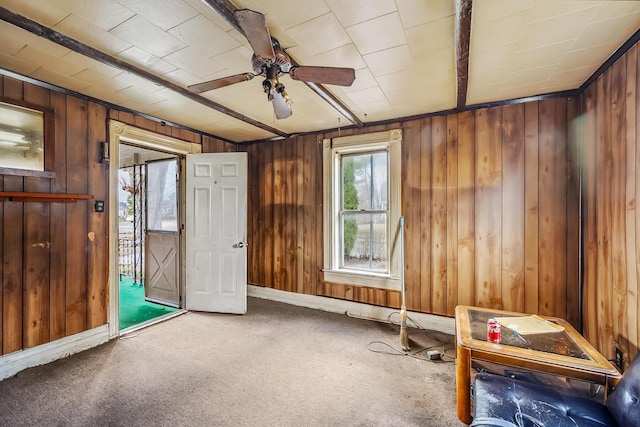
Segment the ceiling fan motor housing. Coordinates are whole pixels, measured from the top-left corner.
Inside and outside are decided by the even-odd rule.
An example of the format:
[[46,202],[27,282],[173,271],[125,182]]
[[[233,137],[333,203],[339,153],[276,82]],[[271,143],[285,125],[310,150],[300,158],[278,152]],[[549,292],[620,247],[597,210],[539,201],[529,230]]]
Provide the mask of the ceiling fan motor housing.
[[278,75],[282,73],[286,73],[290,71],[291,67],[290,59],[288,55],[283,51],[278,49],[274,49],[275,57],[270,59],[265,59],[258,56],[254,53],[252,56],[252,67],[254,72],[259,75],[266,73],[266,69],[273,66],[276,66],[278,71]]

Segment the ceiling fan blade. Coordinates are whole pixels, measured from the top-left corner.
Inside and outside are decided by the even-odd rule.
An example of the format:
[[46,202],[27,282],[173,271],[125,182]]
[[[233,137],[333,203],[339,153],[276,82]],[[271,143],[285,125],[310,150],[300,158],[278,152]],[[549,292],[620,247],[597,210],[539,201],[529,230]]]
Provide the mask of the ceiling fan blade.
[[273,59],[275,56],[270,35],[266,23],[265,16],[261,13],[247,9],[235,10],[235,16],[238,23],[242,29],[254,52],[258,56],[266,60]]
[[286,119],[292,115],[292,110],[289,104],[286,102],[281,93],[274,92],[272,92],[273,96],[272,102],[276,119]]
[[342,86],[350,86],[355,79],[355,70],[351,68],[328,67],[318,66],[294,66],[289,72],[290,77],[295,80],[325,84],[330,84]]
[[188,86],[187,89],[194,93],[200,93],[228,86],[234,84],[242,82],[251,80],[255,75],[251,73],[244,73],[240,74],[234,75],[218,79],[208,81]]

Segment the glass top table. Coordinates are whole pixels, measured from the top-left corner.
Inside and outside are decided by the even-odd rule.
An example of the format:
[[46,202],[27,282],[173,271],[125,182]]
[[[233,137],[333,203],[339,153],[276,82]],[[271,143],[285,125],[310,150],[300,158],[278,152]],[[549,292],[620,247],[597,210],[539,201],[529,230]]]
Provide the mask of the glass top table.
[[[525,323],[530,314],[461,305],[456,308],[456,370],[458,419],[468,424],[471,422],[470,406],[470,386],[473,373],[472,364],[479,362],[487,362],[509,367],[585,381],[605,386],[605,392],[619,380],[620,374],[606,358],[602,355],[564,319],[542,316],[535,317],[550,326],[539,331],[526,333],[516,333],[518,323]],[[487,321],[491,318],[506,318],[511,319],[506,328],[503,324],[500,344],[487,341]]]

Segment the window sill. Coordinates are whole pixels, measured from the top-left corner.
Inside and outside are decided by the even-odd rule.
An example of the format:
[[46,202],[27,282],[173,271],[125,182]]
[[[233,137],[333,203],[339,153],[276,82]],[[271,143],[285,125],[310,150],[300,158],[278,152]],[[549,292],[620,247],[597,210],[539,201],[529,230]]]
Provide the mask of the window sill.
[[384,274],[367,273],[341,270],[323,270],[324,274],[324,281],[333,283],[360,286],[397,291],[401,291],[401,279]]

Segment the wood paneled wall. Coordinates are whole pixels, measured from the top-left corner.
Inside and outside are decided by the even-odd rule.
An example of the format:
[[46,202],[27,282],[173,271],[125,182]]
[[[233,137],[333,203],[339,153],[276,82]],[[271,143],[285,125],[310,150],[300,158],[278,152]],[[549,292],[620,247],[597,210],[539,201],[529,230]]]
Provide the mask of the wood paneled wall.
[[[107,218],[106,213],[95,213],[92,200],[82,200],[75,203],[0,202],[0,257],[2,261],[0,335],[1,355],[42,344],[105,324],[107,315]],[[102,106],[6,77],[0,77],[0,94],[5,97],[55,109],[55,178],[46,178],[0,175],[0,188],[5,191],[68,193],[92,194],[96,200],[107,200],[108,168],[99,162],[99,141],[106,141],[106,125],[107,109]]]
[[[93,200],[82,200],[75,203],[0,202],[0,355],[32,347],[99,326],[107,324],[108,213],[95,213]],[[55,178],[44,178],[0,175],[0,191],[15,191],[92,194],[95,200],[108,200],[109,167],[100,162],[100,141],[108,141],[107,119],[112,118],[149,130],[203,145],[203,152],[237,151],[234,145],[191,131],[172,127],[126,112],[114,110],[101,105],[0,75],[0,96],[55,109]]]
[[637,205],[640,194],[640,119],[639,64],[640,48],[637,43],[584,92],[582,121],[584,168],[584,260],[585,264],[583,317],[585,321],[584,334],[607,358],[613,358],[615,346],[623,350],[627,362],[637,354],[640,337],[640,324],[638,291],[640,252],[640,214]]
[[[575,125],[579,112],[579,99],[554,98],[546,100],[427,118],[361,130],[349,130],[347,134],[372,132],[399,127],[403,128],[402,199],[406,230],[405,269],[408,308],[415,311],[453,316],[456,304],[467,304],[560,316],[577,325],[579,321],[579,188]],[[337,133],[300,137],[283,141],[255,144],[245,147],[249,154],[249,280],[252,284],[294,292],[327,296],[398,308],[400,301],[398,292],[324,282],[322,271],[322,138],[337,136]]]

